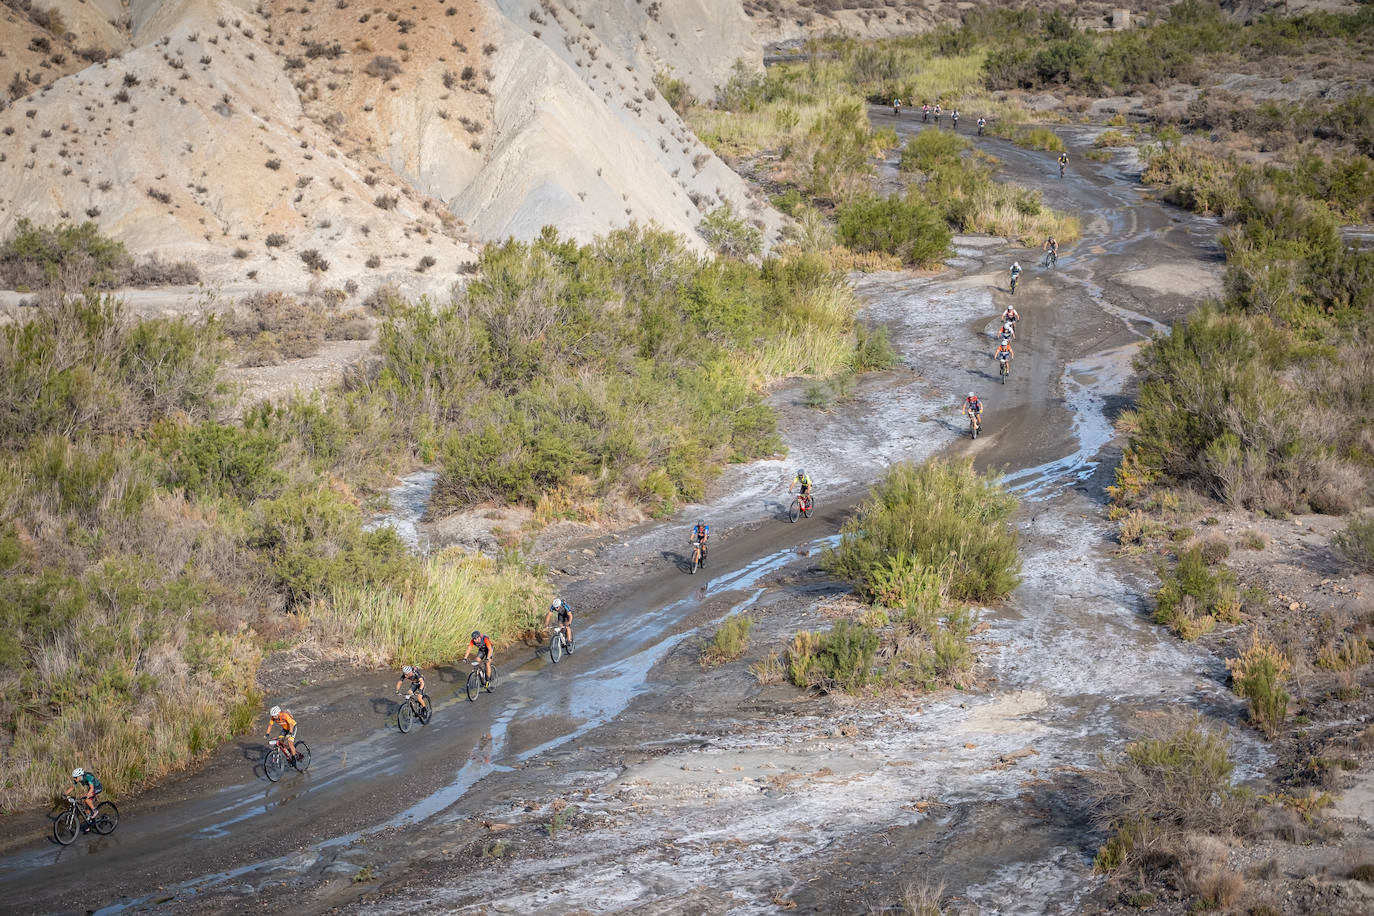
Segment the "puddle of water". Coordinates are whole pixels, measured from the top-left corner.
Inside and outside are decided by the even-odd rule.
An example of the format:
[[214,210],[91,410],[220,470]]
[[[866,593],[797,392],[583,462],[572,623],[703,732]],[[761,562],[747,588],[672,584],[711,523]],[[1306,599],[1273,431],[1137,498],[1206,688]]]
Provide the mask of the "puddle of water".
[[388,526],[393,528],[404,543],[415,553],[425,553],[430,548],[427,539],[423,538],[419,530],[419,525],[427,510],[431,494],[440,474],[431,470],[421,470],[402,477],[399,485],[386,491],[393,510],[366,523],[363,528],[368,531]]

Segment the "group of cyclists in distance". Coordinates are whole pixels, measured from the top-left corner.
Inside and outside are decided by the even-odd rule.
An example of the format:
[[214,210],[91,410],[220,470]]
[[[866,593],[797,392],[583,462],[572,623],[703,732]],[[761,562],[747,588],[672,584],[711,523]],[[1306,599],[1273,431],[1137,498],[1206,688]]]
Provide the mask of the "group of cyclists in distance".
[[[938,128],[945,113],[944,105],[937,101],[933,106],[928,102],[924,102],[921,107],[923,123],[928,123],[933,114],[935,124]],[[891,102],[894,117],[899,117],[904,104],[900,97],[893,97]],[[957,107],[949,110],[949,114],[953,130],[957,131],[960,118],[960,113]],[[986,126],[986,118],[980,116],[977,121],[977,131],[979,136],[983,136]]]

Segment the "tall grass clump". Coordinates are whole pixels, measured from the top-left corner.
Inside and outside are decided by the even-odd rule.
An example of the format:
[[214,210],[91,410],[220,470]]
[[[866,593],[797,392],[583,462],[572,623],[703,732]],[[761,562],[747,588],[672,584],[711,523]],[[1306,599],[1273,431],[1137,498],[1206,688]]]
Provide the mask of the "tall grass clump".
[[1007,523],[1016,506],[1016,500],[1003,488],[995,474],[976,475],[971,463],[936,460],[919,465],[904,463],[893,466],[875,486],[853,517],[843,525],[841,543],[825,557],[824,564],[828,572],[851,583],[862,598],[874,601],[882,587],[889,598],[898,597],[904,605],[908,595],[890,593],[893,571],[906,566],[918,582],[921,569],[939,574],[945,595],[956,601],[990,601],[1006,596],[1019,581],[1020,561],[1015,533]]
[[1286,719],[1290,697],[1284,685],[1292,666],[1274,644],[1255,636],[1238,657],[1227,662],[1235,692],[1247,700],[1252,721],[1271,738],[1276,735]]
[[741,657],[748,648],[750,641],[750,633],[754,621],[750,616],[741,614],[729,618],[716,630],[711,639],[703,648],[700,655],[700,662],[703,667],[715,667]]
[[1213,566],[1208,563],[1200,547],[1194,547],[1180,552],[1176,565],[1171,569],[1160,567],[1161,584],[1156,593],[1155,620],[1167,626],[1184,639],[1191,640],[1211,631],[1219,621],[1237,623],[1240,619],[1241,602],[1234,574],[1230,569],[1222,565]]
[[1369,572],[1374,572],[1374,515],[1364,514],[1351,520],[1342,531],[1333,538],[1333,543],[1350,562],[1360,569]]
[[391,664],[402,661],[426,666],[460,657],[473,630],[482,630],[499,646],[513,642],[542,623],[542,609],[547,606],[548,585],[519,563],[451,550],[428,558],[413,579],[394,587],[367,587],[348,583],[335,588],[325,601],[314,604],[308,614],[308,629],[324,644],[339,647],[360,663]]

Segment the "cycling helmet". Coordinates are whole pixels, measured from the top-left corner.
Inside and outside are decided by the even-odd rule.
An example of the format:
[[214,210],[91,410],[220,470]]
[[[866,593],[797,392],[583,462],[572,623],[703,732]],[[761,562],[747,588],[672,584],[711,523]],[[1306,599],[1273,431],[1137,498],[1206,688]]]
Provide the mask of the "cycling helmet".
[[404,665],[402,671],[403,675],[411,675],[414,671],[413,667],[409,665]]
[[481,636],[480,631],[474,630],[471,635],[471,639],[474,641],[478,640]]
[[1014,261],[1013,266],[1014,269],[1020,269],[1019,261]]
[[562,603],[561,598],[555,597],[550,606],[550,610],[557,610],[561,607]]
[[968,398],[973,399],[977,398],[976,397],[975,393],[971,391],[968,395]]
[[797,477],[805,477],[806,475],[804,469],[799,468],[797,472]]
[[83,776],[85,772],[83,768],[77,767],[72,772],[72,779],[79,779]]
[[274,717],[278,716],[282,710],[280,706],[273,706],[270,710],[270,716]]

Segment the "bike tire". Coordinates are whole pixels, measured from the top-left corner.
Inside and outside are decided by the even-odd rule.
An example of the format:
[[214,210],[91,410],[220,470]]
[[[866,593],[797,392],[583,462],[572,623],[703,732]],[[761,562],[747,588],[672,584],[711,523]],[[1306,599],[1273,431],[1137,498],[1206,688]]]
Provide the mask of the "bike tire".
[[573,655],[574,645],[573,639],[569,638],[564,640],[564,652],[569,656]]
[[98,804],[93,826],[96,832],[101,835],[108,835],[116,829],[119,819],[119,814],[116,806],[111,801],[103,801]]
[[467,699],[471,702],[476,699],[481,690],[481,676],[478,671],[474,670],[469,675],[466,682],[466,693]]
[[788,515],[790,523],[795,523],[801,514],[800,501],[794,498],[789,509]]
[[80,827],[75,809],[70,808],[58,816],[53,826],[53,838],[59,845],[67,846],[74,842],[79,832]]
[[280,779],[285,767],[285,758],[283,752],[273,747],[265,754],[263,762],[264,773],[270,782],[276,782]]
[[815,506],[815,501],[814,497],[811,497],[806,505],[802,510],[802,517],[806,518],[810,518]]
[[397,713],[397,722],[399,730],[403,733],[407,733],[413,724],[416,718],[414,709],[411,701],[408,700],[402,703]]
[[494,683],[496,671],[494,664],[491,667],[491,678],[483,678],[483,686],[487,693],[492,693],[494,689]]
[[556,630],[551,637],[550,642],[549,653],[551,662],[555,664],[559,661],[562,655],[563,639],[562,633]]
[[694,551],[694,553],[691,568],[691,574],[695,574],[700,567],[701,559],[699,551]]
[[297,757],[292,764],[297,771],[303,773],[308,770],[311,762],[311,753],[309,748],[304,742],[298,741],[295,744],[297,753]]
[[417,716],[422,725],[427,725],[432,718],[432,703],[427,694],[423,694],[424,702],[419,705]]
[[1003,362],[1000,369],[1000,375],[1001,383],[1005,384],[1009,374],[1009,363]]

